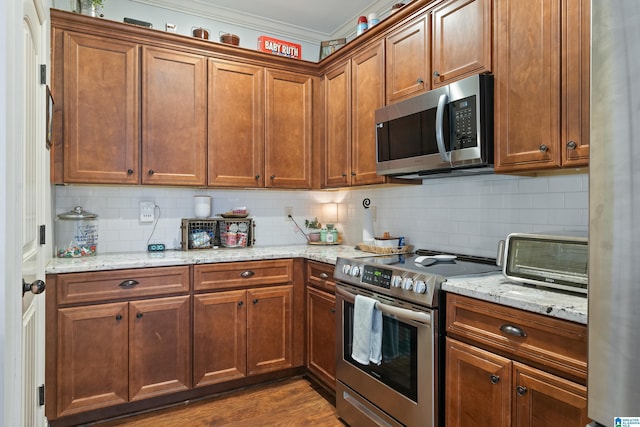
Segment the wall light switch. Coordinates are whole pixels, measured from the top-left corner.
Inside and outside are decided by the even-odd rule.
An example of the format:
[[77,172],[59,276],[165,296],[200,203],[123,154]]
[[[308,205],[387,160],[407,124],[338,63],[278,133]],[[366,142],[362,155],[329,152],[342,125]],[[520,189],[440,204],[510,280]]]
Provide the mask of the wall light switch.
[[141,201],[140,204],[140,223],[152,223],[155,219],[155,202]]

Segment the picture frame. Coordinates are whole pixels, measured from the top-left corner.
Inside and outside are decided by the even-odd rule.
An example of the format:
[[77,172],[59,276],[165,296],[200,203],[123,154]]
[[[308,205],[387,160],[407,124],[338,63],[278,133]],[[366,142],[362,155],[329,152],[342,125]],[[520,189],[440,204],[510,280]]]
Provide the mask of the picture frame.
[[326,41],[322,41],[320,47],[320,51],[319,60],[322,60],[346,44],[347,42],[346,38],[341,38],[339,39],[330,40]]
[[49,150],[52,144],[53,123],[54,101],[49,86],[47,84],[46,89],[46,130],[45,128],[46,136],[46,148]]

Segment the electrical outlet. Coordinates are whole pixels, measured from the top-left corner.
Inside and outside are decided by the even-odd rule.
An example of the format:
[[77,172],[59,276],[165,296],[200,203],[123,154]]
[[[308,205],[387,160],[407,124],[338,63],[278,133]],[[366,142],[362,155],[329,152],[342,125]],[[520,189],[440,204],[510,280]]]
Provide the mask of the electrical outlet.
[[289,218],[289,217],[293,216],[293,207],[287,206],[285,208],[285,216],[288,220]]
[[147,201],[140,201],[140,223],[152,223],[155,219],[155,203]]

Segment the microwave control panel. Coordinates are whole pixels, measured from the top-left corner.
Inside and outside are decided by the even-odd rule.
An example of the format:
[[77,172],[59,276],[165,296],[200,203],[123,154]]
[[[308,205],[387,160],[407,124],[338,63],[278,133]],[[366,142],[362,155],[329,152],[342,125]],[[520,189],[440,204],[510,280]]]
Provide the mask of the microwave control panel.
[[454,149],[460,149],[473,147],[477,146],[477,127],[476,96],[471,96],[450,103],[451,115],[453,119],[453,133]]

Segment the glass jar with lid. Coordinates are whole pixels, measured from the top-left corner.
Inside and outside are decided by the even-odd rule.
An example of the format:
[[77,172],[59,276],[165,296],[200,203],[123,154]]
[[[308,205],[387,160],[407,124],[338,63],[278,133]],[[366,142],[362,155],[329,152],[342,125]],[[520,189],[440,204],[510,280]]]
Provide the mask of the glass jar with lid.
[[89,256],[93,256],[97,253],[98,239],[98,216],[83,210],[82,206],[76,206],[70,211],[57,215],[56,228],[56,244],[55,246],[56,256],[62,258],[75,258]]

